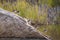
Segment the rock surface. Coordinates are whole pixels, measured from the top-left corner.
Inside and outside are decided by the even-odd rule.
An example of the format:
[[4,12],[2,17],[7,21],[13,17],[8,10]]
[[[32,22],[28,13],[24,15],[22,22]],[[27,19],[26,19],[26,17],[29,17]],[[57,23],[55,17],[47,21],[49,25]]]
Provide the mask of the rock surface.
[[36,37],[37,39],[37,37],[41,38],[45,38],[39,33],[40,32],[35,29],[35,28],[28,24],[28,26],[25,20],[21,17],[17,15],[12,12],[7,11],[0,8],[0,37],[23,37],[21,38],[30,37]]

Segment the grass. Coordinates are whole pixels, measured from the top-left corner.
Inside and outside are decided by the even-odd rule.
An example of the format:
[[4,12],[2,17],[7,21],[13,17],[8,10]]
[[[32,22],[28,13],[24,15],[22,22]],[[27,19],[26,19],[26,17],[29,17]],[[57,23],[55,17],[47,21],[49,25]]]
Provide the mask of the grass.
[[[43,26],[37,29],[39,30],[44,33],[44,34],[49,36],[54,40],[60,40],[60,25],[45,25],[47,26]],[[46,30],[46,31],[45,32],[45,30]]]

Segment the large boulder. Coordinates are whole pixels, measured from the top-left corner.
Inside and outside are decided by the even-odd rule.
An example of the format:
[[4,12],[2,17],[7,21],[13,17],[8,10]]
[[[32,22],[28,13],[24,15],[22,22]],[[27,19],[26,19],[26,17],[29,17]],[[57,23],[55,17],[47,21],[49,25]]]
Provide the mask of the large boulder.
[[42,38],[44,38],[39,31],[36,30],[38,29],[36,29],[32,26],[26,23],[26,21],[21,17],[17,15],[12,12],[7,11],[2,9],[0,9],[0,37],[20,37],[24,38],[27,37],[32,37],[39,38],[37,37]]

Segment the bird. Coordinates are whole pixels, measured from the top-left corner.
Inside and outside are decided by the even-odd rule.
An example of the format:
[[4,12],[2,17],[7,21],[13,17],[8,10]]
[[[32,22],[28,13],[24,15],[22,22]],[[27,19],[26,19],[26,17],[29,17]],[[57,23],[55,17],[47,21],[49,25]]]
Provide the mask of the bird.
[[31,25],[31,20],[29,19],[24,18],[24,20],[25,20],[27,25]]
[[20,13],[21,12],[17,10],[13,10],[13,12],[19,15]]

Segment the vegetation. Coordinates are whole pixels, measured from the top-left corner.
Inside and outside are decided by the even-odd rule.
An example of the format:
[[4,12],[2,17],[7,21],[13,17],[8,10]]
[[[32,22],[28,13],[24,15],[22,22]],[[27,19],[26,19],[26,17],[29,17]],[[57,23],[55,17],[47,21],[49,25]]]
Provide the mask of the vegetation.
[[1,4],[0,2],[0,7],[1,7],[7,10],[11,11],[15,10],[20,12],[20,14],[19,15],[23,17],[29,18],[35,20],[37,17],[38,10],[38,6],[36,5],[34,6],[30,5],[25,1],[20,1],[18,0],[18,1],[12,4],[8,2],[9,3],[4,2],[4,4]]
[[[40,27],[37,29],[39,30],[45,34],[52,37],[53,40],[60,40],[60,24],[51,24],[47,25],[47,12],[48,8],[52,7],[51,8],[57,7],[56,8],[58,7],[56,6],[60,6],[60,0],[56,1],[58,0],[46,0],[48,1],[44,0],[38,0],[38,3],[34,5],[29,4],[29,3],[24,0],[23,1],[19,0],[16,0],[18,1],[13,3],[7,2],[4,0],[2,5],[1,1],[0,3],[0,7],[12,12],[13,12],[13,10],[19,11],[19,15],[28,19],[30,19],[34,21],[34,22],[37,21],[45,25],[38,26]],[[60,16],[57,17],[57,22],[60,22]],[[44,4],[45,5],[46,3],[48,7],[46,8],[43,7]],[[39,9],[39,6],[40,5],[42,5],[42,10]],[[60,11],[58,14],[57,12],[55,13],[60,15]],[[45,32],[46,29],[47,32]],[[37,24],[37,23],[36,22],[36,24]],[[39,4],[39,5],[38,5],[38,4]]]

